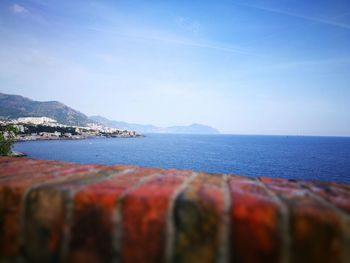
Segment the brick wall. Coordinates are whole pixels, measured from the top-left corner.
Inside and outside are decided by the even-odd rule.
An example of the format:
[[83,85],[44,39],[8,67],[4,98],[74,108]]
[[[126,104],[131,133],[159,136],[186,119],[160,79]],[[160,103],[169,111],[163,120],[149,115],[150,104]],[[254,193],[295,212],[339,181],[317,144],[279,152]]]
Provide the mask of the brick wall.
[[22,158],[0,157],[0,262],[210,262],[283,262],[287,263],[320,262],[350,262],[350,185],[331,183],[265,178],[253,178],[231,175],[196,173],[190,171],[168,170],[122,166],[84,165]]

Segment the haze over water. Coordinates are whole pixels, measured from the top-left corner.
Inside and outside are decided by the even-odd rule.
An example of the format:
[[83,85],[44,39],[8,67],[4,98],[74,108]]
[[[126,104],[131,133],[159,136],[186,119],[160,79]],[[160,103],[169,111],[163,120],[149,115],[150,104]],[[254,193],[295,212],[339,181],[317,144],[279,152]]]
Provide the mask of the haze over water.
[[229,135],[182,135],[160,134],[149,134],[145,138],[113,139],[64,140],[54,141],[42,141],[20,142],[15,145],[15,150],[27,153],[29,157],[83,163],[112,164],[124,164],[151,167],[186,169],[191,169],[204,172],[238,174],[250,176],[264,176],[300,179],[345,182],[350,183],[350,137],[306,137],[284,136],[251,136]]

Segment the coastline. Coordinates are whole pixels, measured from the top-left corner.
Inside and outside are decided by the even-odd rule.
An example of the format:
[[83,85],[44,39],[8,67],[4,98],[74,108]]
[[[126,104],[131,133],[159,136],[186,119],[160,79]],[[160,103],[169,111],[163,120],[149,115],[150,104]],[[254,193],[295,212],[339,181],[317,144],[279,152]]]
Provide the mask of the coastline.
[[6,156],[11,157],[27,157],[27,154],[21,152],[15,151],[10,151],[12,152],[8,155]]
[[44,136],[36,135],[22,136],[18,138],[17,138],[15,142],[37,141],[57,140],[83,140],[88,139],[107,138],[140,138],[145,137],[145,135],[137,134],[135,135],[118,135],[108,136],[104,135],[98,136],[82,136],[80,135],[67,137],[51,136]]

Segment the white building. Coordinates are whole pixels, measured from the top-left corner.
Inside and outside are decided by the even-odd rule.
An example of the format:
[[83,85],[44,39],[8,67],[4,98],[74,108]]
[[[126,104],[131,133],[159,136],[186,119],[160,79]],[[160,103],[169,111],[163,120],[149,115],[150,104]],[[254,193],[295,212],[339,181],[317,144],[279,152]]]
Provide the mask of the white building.
[[72,137],[72,133],[64,133],[64,136],[70,138]]
[[51,118],[45,117],[21,117],[21,118],[16,119],[17,123],[30,124],[40,125],[41,124],[50,124],[57,123],[57,121]]

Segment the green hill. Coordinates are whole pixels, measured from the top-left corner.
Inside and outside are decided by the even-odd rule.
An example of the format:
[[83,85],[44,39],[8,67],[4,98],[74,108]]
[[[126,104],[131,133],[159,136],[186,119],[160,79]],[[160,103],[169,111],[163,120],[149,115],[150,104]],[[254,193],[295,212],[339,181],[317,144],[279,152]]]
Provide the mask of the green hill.
[[48,101],[44,102],[36,101],[17,95],[12,95],[0,93],[0,117],[4,118],[8,118],[31,117],[41,117],[43,116],[52,118],[56,120],[60,123],[68,125],[79,125],[83,126],[90,122],[89,118],[84,114],[69,107],[64,104],[57,101]]

